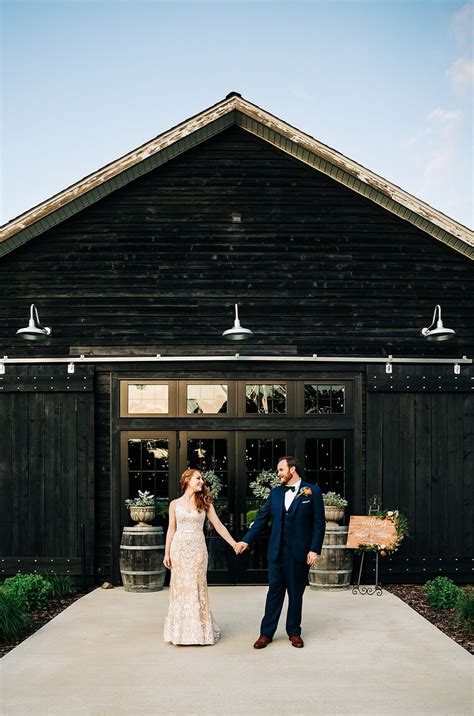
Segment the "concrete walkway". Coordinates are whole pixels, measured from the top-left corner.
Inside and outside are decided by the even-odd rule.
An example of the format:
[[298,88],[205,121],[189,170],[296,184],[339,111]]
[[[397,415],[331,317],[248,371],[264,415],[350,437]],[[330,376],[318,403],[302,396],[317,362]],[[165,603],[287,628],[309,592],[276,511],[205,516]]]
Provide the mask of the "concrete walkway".
[[3,658],[0,663],[2,675],[2,714],[114,716],[124,714],[254,715],[359,714],[440,714],[452,716],[472,713],[473,657],[393,595],[384,591],[383,596],[355,596],[349,591],[334,593],[306,590],[304,610],[305,649],[292,648],[281,626],[274,642],[261,652],[251,648],[258,632],[266,591],[265,587],[211,587],[210,594],[212,608],[223,635],[214,647],[176,647],[162,642],[162,629],[168,602],[168,591],[148,594],[130,594],[119,588],[107,591],[99,589],[82,598]]

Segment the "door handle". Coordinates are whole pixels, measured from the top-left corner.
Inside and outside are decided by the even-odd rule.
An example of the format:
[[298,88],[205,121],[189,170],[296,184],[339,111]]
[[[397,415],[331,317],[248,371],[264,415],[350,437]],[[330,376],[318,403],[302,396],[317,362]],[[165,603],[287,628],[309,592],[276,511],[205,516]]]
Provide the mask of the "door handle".
[[229,524],[230,530],[233,530],[234,524],[234,516],[232,512],[229,517]]
[[245,513],[240,513],[240,527],[242,530],[246,528],[245,515]]

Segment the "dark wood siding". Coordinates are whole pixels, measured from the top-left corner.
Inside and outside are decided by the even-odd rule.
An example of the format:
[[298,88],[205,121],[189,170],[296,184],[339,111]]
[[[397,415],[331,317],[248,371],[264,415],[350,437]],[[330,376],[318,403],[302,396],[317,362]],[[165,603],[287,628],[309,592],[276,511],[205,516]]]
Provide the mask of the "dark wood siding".
[[[471,261],[316,171],[308,168],[235,126],[99,202],[1,259],[0,266],[2,316],[0,344],[8,347],[7,353],[24,352],[24,345],[11,338],[26,319],[29,301],[37,301],[43,322],[55,324],[49,351],[68,353],[70,346],[143,346],[161,349],[173,345],[220,345],[220,334],[231,323],[234,300],[241,302],[242,323],[256,331],[255,345],[296,346],[298,351],[322,354],[365,354],[456,355],[472,348],[472,316],[474,312],[474,281]],[[442,302],[444,320],[458,332],[458,345],[431,346],[419,336],[419,329],[430,322],[435,303]],[[241,213],[241,223],[231,223],[232,212]]]
[[[177,353],[202,354],[233,350],[223,346],[221,332],[232,325],[234,301],[240,302],[242,324],[255,330],[254,342],[238,348],[243,352],[362,356],[377,355],[455,357],[474,353],[474,274],[472,262],[397,217],[235,126],[144,176],[2,258],[0,262],[0,355],[19,356],[75,355],[91,351],[104,354]],[[460,528],[441,510],[449,497],[443,482],[446,466],[452,468],[449,480],[466,480],[459,494],[449,490],[450,510],[467,501],[472,481],[473,408],[467,396],[461,421],[458,395],[386,395],[367,393],[364,381],[355,443],[360,451],[354,508],[364,509],[371,495],[383,488],[384,497],[404,507],[417,526],[409,557],[436,559],[444,556],[446,531],[453,549],[458,549]],[[77,414],[68,413],[68,426],[60,422],[52,396],[3,395],[3,424],[17,436],[28,427],[28,450],[15,449],[14,477],[27,486],[38,461],[44,461],[44,485],[34,480],[28,495],[36,515],[59,528],[59,516],[49,515],[44,490],[74,508],[75,474],[69,461],[83,449],[85,437],[73,429]],[[113,486],[118,477],[110,438],[114,414],[110,385],[113,366],[101,366],[96,372],[94,387],[95,444],[94,491],[96,562],[99,575],[109,576],[112,564]],[[28,345],[15,337],[15,331],[27,321],[30,302],[36,302],[42,322],[53,327],[53,336],[44,346]],[[442,304],[444,322],[457,331],[456,341],[430,345],[418,333],[429,322],[436,302]],[[30,508],[7,480],[0,487],[22,517],[9,537],[11,550],[20,549],[20,526],[28,518]],[[447,431],[456,431],[448,449],[444,453],[436,440]],[[2,465],[9,464],[12,447],[2,443]],[[33,545],[42,542],[38,523],[31,526]],[[52,478],[63,465],[67,486]],[[120,369],[124,377],[142,367],[131,364]],[[72,545],[74,527],[72,521],[63,538]],[[55,549],[54,536],[48,533],[45,553]],[[462,531],[472,542],[472,532],[465,518]],[[365,371],[364,360],[346,370]],[[194,372],[195,377],[212,374],[204,367]],[[240,213],[241,223],[232,223],[231,213]],[[151,375],[154,368],[147,366],[141,375]],[[460,454],[460,429],[463,433],[463,450]],[[184,364],[178,376],[190,370]]]

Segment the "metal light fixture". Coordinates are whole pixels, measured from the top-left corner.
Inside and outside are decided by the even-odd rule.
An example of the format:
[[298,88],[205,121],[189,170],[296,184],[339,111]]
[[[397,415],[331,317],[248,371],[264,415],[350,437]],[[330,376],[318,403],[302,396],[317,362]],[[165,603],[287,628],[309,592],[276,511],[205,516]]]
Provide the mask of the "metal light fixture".
[[437,304],[434,310],[432,322],[430,326],[422,329],[421,334],[428,340],[434,342],[438,342],[451,339],[455,334],[455,330],[444,327],[441,318],[441,308],[439,304]]
[[249,339],[253,337],[253,332],[249,329],[242,327],[238,316],[238,304],[235,304],[235,315],[234,326],[230,329],[223,332],[222,336],[228,340],[233,341],[243,341]]
[[26,340],[35,341],[44,341],[51,335],[52,329],[46,326],[42,326],[40,323],[38,312],[35,305],[31,303],[30,312],[30,317],[28,327],[22,328],[15,333]]

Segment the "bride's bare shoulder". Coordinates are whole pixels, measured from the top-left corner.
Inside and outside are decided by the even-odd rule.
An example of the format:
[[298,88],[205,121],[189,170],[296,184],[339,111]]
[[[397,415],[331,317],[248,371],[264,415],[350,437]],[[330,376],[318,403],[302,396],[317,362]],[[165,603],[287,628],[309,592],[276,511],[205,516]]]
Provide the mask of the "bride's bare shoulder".
[[178,498],[171,501],[170,501],[169,505],[170,509],[172,508],[174,509],[179,502],[180,498]]

